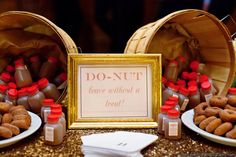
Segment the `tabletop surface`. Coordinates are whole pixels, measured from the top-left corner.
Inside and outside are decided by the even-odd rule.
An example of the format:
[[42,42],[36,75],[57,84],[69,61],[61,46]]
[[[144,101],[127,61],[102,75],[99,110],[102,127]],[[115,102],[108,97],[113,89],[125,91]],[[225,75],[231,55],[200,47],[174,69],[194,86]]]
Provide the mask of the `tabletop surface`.
[[[221,156],[236,156],[236,151],[235,147],[226,146],[212,142],[202,137],[194,132],[190,130],[183,126],[182,139],[180,140],[168,140],[164,138],[160,135],[158,140],[154,143],[143,150],[142,153],[145,157],[162,156],[187,156],[185,157],[194,156]],[[62,156],[60,157],[69,156],[83,156],[80,147],[82,143],[80,137],[84,135],[87,135],[95,133],[100,133],[116,131],[118,130],[110,130],[106,129],[102,130],[67,130],[67,133],[62,144],[57,146],[53,146],[45,145],[43,141],[43,133],[41,128],[37,132],[25,139],[24,139],[13,145],[0,149],[0,156],[12,156],[10,157],[19,156]],[[157,134],[157,129],[127,129],[123,131],[130,131],[146,133],[153,134]]]

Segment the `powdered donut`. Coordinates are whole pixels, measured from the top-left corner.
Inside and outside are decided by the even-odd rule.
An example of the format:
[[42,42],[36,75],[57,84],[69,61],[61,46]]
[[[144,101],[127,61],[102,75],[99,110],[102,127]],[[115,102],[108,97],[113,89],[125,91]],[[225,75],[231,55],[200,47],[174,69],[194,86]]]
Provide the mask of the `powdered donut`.
[[230,131],[226,133],[226,137],[236,139],[236,124],[233,129]]
[[204,130],[205,130],[205,129],[209,123],[216,119],[216,117],[214,116],[210,116],[212,117],[209,117],[202,121],[199,125],[200,128]]
[[198,115],[200,116],[196,116],[194,119],[194,123],[197,125],[201,123],[201,122],[207,118],[205,115]]
[[225,109],[221,111],[220,111],[219,115],[222,120],[222,121],[229,122],[236,122],[236,111],[234,111],[229,109]]
[[219,113],[222,109],[218,107],[208,107],[205,109],[205,113],[206,117],[214,116],[218,117],[219,115]]
[[224,108],[227,103],[228,99],[227,97],[221,96],[213,96],[210,100],[209,102],[210,106],[215,107],[217,107]]
[[201,115],[205,115],[205,109],[210,106],[205,102],[203,102],[201,103],[194,108],[194,112],[196,116]]
[[220,125],[220,126],[215,129],[214,134],[217,135],[221,136],[225,134],[226,132],[230,131],[233,127],[232,123],[228,122],[224,122],[224,123]]
[[232,105],[227,104],[225,107],[225,109],[228,109],[236,111],[236,107],[230,106]]
[[222,124],[222,120],[220,118],[216,118],[218,119],[215,119],[209,123],[206,127],[206,131],[210,133],[211,133],[218,127]]

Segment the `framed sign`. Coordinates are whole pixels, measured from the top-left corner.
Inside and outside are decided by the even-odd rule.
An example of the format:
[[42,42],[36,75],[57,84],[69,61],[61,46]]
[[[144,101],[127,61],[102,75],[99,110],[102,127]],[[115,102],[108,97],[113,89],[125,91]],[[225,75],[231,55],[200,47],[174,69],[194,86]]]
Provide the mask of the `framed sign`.
[[69,74],[68,79],[68,125],[69,129],[73,129],[77,128],[81,129],[86,128],[153,128],[157,127],[157,116],[159,112],[161,99],[161,55],[157,54],[134,54],[130,55],[124,54],[68,54],[68,70]]

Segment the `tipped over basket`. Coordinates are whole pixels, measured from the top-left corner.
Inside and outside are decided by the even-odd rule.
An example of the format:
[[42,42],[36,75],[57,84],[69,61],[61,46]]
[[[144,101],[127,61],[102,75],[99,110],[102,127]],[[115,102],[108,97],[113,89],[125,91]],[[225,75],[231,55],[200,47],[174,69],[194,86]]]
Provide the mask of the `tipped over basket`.
[[158,37],[158,32],[165,24],[170,23],[176,23],[183,27],[191,36],[197,39],[199,46],[199,53],[200,57],[204,60],[207,67],[209,71],[209,75],[212,79],[219,90],[218,95],[226,95],[228,90],[232,83],[234,77],[235,71],[235,54],[233,49],[232,40],[229,32],[225,25],[221,21],[211,14],[207,12],[200,10],[188,9],[190,10],[182,10],[174,12],[155,22],[146,25],[138,29],[132,36],[127,43],[125,50],[125,53],[131,54],[140,53],[159,53],[164,54],[164,52],[161,52],[156,49],[155,42]]

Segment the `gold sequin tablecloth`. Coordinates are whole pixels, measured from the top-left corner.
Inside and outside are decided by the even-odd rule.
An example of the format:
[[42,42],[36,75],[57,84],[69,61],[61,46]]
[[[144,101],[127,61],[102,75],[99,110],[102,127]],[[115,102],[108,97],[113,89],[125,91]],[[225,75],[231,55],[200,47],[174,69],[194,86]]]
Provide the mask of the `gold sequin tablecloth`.
[[[182,139],[176,141],[164,139],[161,135],[159,139],[154,143],[143,150],[142,153],[145,157],[173,156],[183,156],[190,157],[188,156],[213,157],[221,157],[236,156],[236,148],[215,143],[208,140],[204,138],[192,131],[184,127],[183,128]],[[68,156],[83,156],[80,147],[82,143],[80,137],[84,135],[88,135],[94,133],[99,133],[115,131],[117,130],[68,130],[66,135],[62,144],[58,146],[49,146],[44,144],[43,139],[42,132],[42,128],[35,133],[27,138],[22,140],[14,145],[4,148],[0,149],[0,156],[18,157],[21,156],[57,156],[61,157]],[[131,129],[125,131],[130,131],[147,133],[152,134],[157,134],[157,129],[141,129],[135,130]]]

